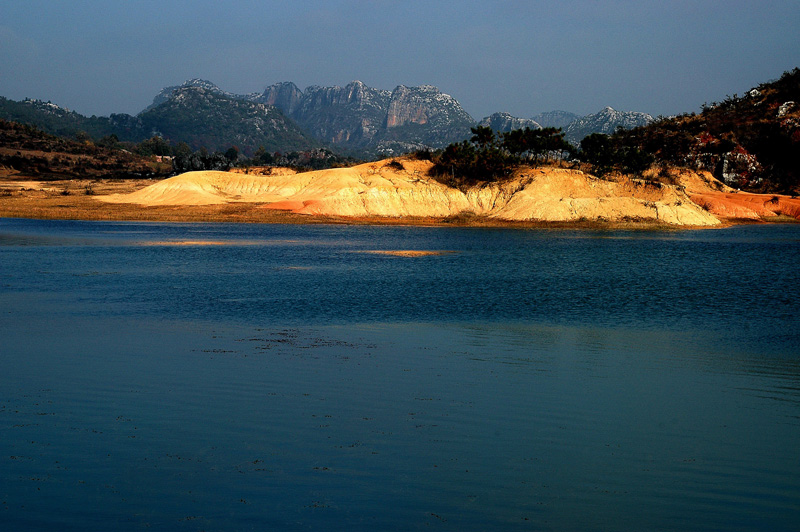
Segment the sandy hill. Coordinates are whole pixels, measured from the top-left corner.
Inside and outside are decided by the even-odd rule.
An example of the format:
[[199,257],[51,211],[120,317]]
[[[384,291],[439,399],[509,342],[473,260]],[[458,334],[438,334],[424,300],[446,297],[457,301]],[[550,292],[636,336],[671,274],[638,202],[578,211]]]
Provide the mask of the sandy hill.
[[259,175],[225,172],[189,172],[157,183],[132,193],[97,197],[102,201],[114,203],[133,203],[145,206],[166,205],[209,205],[242,202],[263,204],[263,208],[284,210],[307,215],[411,217],[443,217],[471,214],[502,220],[559,222],[582,221],[646,221],[677,225],[710,226],[721,223],[717,218],[693,202],[682,187],[627,179],[615,182],[598,179],[581,171],[555,168],[525,168],[518,171],[505,183],[472,188],[464,191],[449,187],[427,176],[430,162],[402,159],[399,164],[382,161],[345,168],[332,169],[295,174]]

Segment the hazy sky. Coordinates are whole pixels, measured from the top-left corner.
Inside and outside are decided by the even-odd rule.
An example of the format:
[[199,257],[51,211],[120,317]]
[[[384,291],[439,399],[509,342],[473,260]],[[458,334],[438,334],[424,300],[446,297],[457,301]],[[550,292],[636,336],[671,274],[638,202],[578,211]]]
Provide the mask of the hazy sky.
[[607,107],[666,115],[699,110],[701,104],[742,92],[800,65],[800,0],[488,1],[353,1],[281,1],[216,0],[178,1],[5,0],[0,5],[0,96],[18,100],[27,97],[45,99],[85,114],[139,113],[161,88],[198,76],[234,93],[254,92],[279,81],[293,81],[302,89],[310,85],[343,85],[355,79],[377,88],[430,84],[455,97],[476,120],[500,110],[525,118],[543,111],[560,109],[586,115]]

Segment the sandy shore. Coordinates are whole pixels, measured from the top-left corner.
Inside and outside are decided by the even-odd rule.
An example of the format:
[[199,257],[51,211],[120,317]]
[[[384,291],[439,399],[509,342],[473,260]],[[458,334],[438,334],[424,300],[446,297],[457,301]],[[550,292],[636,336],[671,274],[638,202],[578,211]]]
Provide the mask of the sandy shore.
[[233,204],[189,206],[145,206],[127,203],[109,203],[98,201],[96,195],[128,194],[155,184],[150,180],[66,180],[43,182],[20,180],[0,180],[0,217],[47,219],[131,221],[200,222],[296,223],[316,223],[312,217],[259,208],[258,204],[237,203]]

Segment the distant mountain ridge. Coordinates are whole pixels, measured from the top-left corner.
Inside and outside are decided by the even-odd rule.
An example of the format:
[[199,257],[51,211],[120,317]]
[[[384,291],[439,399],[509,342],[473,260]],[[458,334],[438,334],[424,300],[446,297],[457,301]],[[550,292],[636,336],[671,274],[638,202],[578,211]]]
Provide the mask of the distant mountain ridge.
[[291,81],[270,85],[256,101],[276,106],[313,136],[321,141],[349,150],[387,154],[399,153],[421,147],[438,148],[467,137],[475,121],[454,98],[431,85],[412,87],[400,85],[391,91],[372,88],[357,80],[343,87],[335,86],[331,87],[311,86],[302,92]]
[[27,99],[16,101],[0,97],[0,118],[36,127],[49,134],[63,136],[74,136],[77,132],[82,131],[96,138],[108,135],[108,131],[114,128],[109,117],[87,117],[51,102],[37,99]]
[[163,88],[154,98],[152,103],[142,111],[145,112],[162,104],[168,101],[176,91],[190,87],[203,89],[231,99],[244,100],[252,100],[259,94],[242,95],[231,93],[223,90],[215,84],[209,81],[196,78],[185,81],[183,84]]
[[159,93],[150,108],[168,100],[170,93],[181,87],[197,87],[216,92],[227,97],[275,106],[320,142],[361,155],[392,155],[419,149],[441,148],[452,142],[458,142],[471,136],[470,128],[479,125],[488,126],[499,132],[505,132],[513,129],[555,127],[564,129],[567,140],[576,145],[586,136],[592,133],[613,133],[619,126],[627,129],[651,123],[655,119],[647,113],[622,111],[607,107],[597,113],[583,117],[566,111],[552,111],[540,114],[533,118],[519,118],[503,112],[495,113],[476,122],[453,97],[430,85],[415,87],[398,86],[392,91],[373,88],[357,80],[343,86],[324,87],[313,85],[302,91],[292,82],[280,82],[266,87],[263,93],[237,95],[224,91],[209,81],[192,79],[179,86],[166,88]]
[[400,153],[419,148],[438,148],[468,137],[475,122],[455,99],[431,85],[412,87],[400,85],[391,91],[373,88],[357,80],[342,87],[311,86],[302,91],[292,82],[280,82],[267,87],[263,92],[239,95],[222,90],[211,82],[200,79],[191,79],[180,85],[168,87],[159,92],[142,115],[168,103],[184,90],[191,88],[200,89],[232,100],[243,101],[275,107],[319,142],[361,155]]
[[480,121],[479,125],[490,127],[497,132],[507,132],[515,129],[552,127],[564,129],[565,139],[577,147],[583,138],[593,133],[611,134],[618,128],[628,129],[647,125],[653,122],[654,118],[649,114],[637,112],[618,111],[610,107],[606,107],[597,113],[581,117],[577,115],[563,111],[554,111],[537,115],[535,120],[515,117],[507,113],[496,113]]
[[260,93],[238,94],[226,91],[209,81],[197,78],[161,90],[150,105],[137,115],[112,114],[108,117],[86,117],[48,102],[33,100],[18,102],[0,98],[0,118],[32,124],[54,134],[70,136],[82,131],[95,138],[114,134],[121,140],[138,142],[153,136],[162,136],[174,144],[185,142],[195,149],[222,150],[234,145],[250,156],[261,146],[270,151],[292,152],[327,146],[358,157],[390,156],[421,149],[437,149],[471,137],[470,128],[480,124],[499,131],[525,128],[564,127],[569,141],[577,144],[583,136],[595,132],[612,132],[618,127],[635,127],[653,120],[644,113],[625,113],[608,108],[595,115],[583,117],[563,111],[542,113],[533,118],[519,118],[506,113],[496,113],[478,122],[465,111],[456,99],[431,85],[412,87],[401,85],[392,90],[376,89],[356,80],[344,86],[310,86],[301,91],[293,82],[274,83]]
[[565,128],[570,124],[582,116],[570,112],[558,110],[540,113],[531,118],[543,127]]
[[654,118],[647,113],[635,112],[618,111],[610,107],[606,107],[597,113],[580,118],[572,122],[564,128],[565,136],[566,140],[575,145],[579,145],[581,140],[585,137],[593,133],[612,134],[617,128],[630,129],[641,126],[645,126],[653,122]]
[[285,117],[276,107],[241,98],[219,91],[215,87],[188,85],[172,90],[166,99],[142,112],[136,117],[141,123],[144,130],[150,130],[155,135],[171,139],[180,139],[194,149],[205,148],[214,151],[222,151],[234,144],[247,154],[252,154],[263,146],[268,152],[279,151],[291,147],[295,150],[306,150],[319,147],[320,143],[308,136],[293,122]]
[[541,129],[547,126],[543,126],[536,121],[532,119],[521,118],[515,117],[505,112],[499,112],[491,115],[481,120],[478,125],[480,126],[489,127],[498,132],[506,132],[518,129],[530,128],[531,129]]

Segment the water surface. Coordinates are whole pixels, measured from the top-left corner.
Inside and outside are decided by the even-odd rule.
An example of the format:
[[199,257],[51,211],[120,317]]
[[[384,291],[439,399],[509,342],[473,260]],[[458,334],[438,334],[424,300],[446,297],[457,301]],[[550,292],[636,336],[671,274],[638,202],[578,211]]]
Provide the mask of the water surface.
[[[724,230],[679,232],[446,228],[64,222],[2,219],[0,223],[0,480],[0,522],[5,530],[309,530],[632,530],[795,530],[800,518],[800,358],[798,354],[800,226],[742,226]],[[380,250],[447,251],[412,258],[366,252]]]

